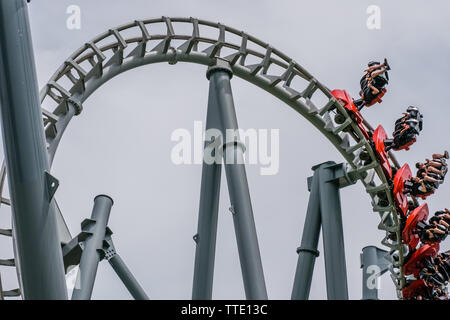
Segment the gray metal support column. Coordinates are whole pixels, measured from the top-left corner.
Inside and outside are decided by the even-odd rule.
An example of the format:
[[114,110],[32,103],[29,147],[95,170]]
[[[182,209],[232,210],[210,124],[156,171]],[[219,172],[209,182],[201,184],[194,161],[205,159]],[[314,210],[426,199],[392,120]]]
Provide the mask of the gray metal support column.
[[293,300],[307,300],[309,297],[315,262],[320,252],[317,250],[320,233],[321,223],[320,203],[319,184],[319,170],[316,170],[312,179],[309,202],[302,235],[301,246],[297,249],[298,255],[298,262],[293,286],[292,297]]
[[100,262],[102,258],[103,242],[105,238],[106,230],[113,201],[109,196],[103,195],[98,195],[94,200],[94,205],[91,217],[91,219],[85,219],[81,225],[83,231],[90,234],[84,243],[84,246],[79,266],[79,273],[80,279],[79,284],[79,288],[74,288],[72,296],[72,300],[89,300],[91,297],[99,262]]
[[1,274],[0,275],[0,300],[4,300],[3,289],[2,285]]
[[[253,213],[243,157],[243,146],[240,141],[232,142],[228,141],[224,141],[223,152],[228,187],[238,248],[246,298],[252,300],[263,300],[268,298],[265,282],[256,229]],[[232,74],[227,64],[210,67],[208,71],[207,76],[215,92],[217,107],[221,122],[221,129],[223,137],[226,137],[226,130],[237,130],[238,126],[232,94],[230,81]],[[234,159],[234,163],[229,163],[229,158]],[[223,62],[218,59],[218,64]]]
[[[199,210],[197,234],[193,237],[196,244],[196,250],[194,272],[192,298],[194,300],[208,300],[212,299],[212,294],[214,270],[217,230],[219,199],[220,193],[221,171],[222,167],[220,162],[216,161],[210,163],[203,161],[202,170]],[[206,130],[213,129],[220,130],[220,121],[217,108],[215,86],[210,82],[208,106],[206,125]],[[208,148],[214,144],[214,141],[205,141],[205,153],[209,152],[215,157],[215,153]],[[216,140],[221,137],[215,137]]]
[[143,289],[132,274],[120,256],[116,253],[115,255],[108,260],[110,264],[114,270],[126,287],[135,300],[150,300],[146,294]]
[[319,171],[320,189],[320,201],[322,228],[327,286],[327,295],[329,300],[348,300],[348,293],[346,267],[344,241],[343,232],[342,217],[339,191],[340,187],[336,172],[342,168],[342,164],[338,165],[333,162],[327,162],[317,166],[316,170]]
[[378,285],[379,277],[386,272],[389,268],[389,261],[384,258],[389,253],[386,251],[378,248],[374,246],[367,246],[362,249],[361,259],[362,277],[362,286],[363,300],[378,300]]
[[2,129],[13,215],[18,255],[17,259],[22,277],[24,299],[67,299],[67,293],[60,240],[57,233],[55,213],[55,203],[51,200],[58,184],[49,174],[49,164],[45,141],[31,37],[28,16],[27,5],[24,0],[0,1],[0,89]]

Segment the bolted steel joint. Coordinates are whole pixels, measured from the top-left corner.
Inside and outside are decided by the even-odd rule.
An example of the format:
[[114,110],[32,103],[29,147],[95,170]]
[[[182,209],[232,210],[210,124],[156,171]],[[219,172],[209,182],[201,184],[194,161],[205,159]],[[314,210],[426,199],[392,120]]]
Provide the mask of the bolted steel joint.
[[70,105],[72,105],[75,111],[75,115],[80,115],[83,109],[81,102],[78,101],[72,98],[68,98],[67,101]]
[[228,73],[230,77],[230,79],[232,78],[233,74],[231,67],[228,61],[218,58],[217,59],[216,57],[215,62],[211,67],[210,65],[206,73],[207,80],[208,79],[209,80],[212,73],[218,71],[224,71]]
[[301,252],[307,252],[312,254],[316,257],[319,257],[320,252],[318,250],[309,248],[299,247],[298,247],[296,251],[298,255]]

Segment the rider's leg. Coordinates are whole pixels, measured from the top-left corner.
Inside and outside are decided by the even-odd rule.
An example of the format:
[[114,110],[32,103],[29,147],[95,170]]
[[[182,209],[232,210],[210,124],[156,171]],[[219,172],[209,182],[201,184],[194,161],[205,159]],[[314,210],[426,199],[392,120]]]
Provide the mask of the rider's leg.
[[439,224],[443,225],[445,228],[449,228],[450,226],[448,223],[446,223],[442,218],[439,222]]
[[449,154],[447,150],[443,152],[445,153],[441,155],[442,154],[433,154],[432,157],[434,159],[443,159],[441,158],[449,159]]
[[433,178],[429,176],[424,173],[423,175],[423,179],[426,181],[432,182],[435,183],[442,183],[442,180],[440,180]]
[[378,64],[368,67],[365,71],[370,73],[371,72],[377,69],[383,68],[387,66],[383,63],[382,64]]
[[426,161],[427,162],[427,166],[432,166],[437,168],[441,168],[443,165],[442,163],[435,161],[431,161],[431,160],[427,158]]
[[381,68],[383,69],[372,71],[374,72],[370,72],[372,73],[370,74],[372,78],[376,78],[375,77],[384,73],[387,71],[385,68]]
[[443,174],[443,172],[432,166],[429,166],[425,169],[429,172],[435,173],[442,176]]

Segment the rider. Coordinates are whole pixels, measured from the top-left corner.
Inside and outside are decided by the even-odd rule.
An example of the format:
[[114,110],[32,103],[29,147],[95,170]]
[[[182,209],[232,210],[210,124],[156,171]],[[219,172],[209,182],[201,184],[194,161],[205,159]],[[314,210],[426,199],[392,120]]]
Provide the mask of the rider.
[[402,117],[395,121],[395,130],[393,134],[393,139],[384,139],[385,146],[385,150],[388,151],[391,149],[398,150],[403,147],[406,147],[414,142],[416,138],[420,133],[423,127],[423,117],[418,108],[413,106],[409,106],[402,116]]
[[416,164],[416,168],[418,169],[417,174],[418,177],[421,177],[423,172],[429,173],[428,172],[434,173],[438,175],[443,179],[444,175],[445,177],[445,172],[442,171],[433,166],[424,164],[424,163],[419,162],[417,163]]
[[418,127],[417,126],[416,131],[420,132],[423,128],[423,116],[420,112],[418,108],[413,106],[409,106],[406,111],[406,112],[403,113],[403,117],[395,121],[395,131],[401,131],[405,126],[408,122],[410,120],[416,120],[412,123],[417,123]]
[[385,58],[383,63],[373,61],[368,63],[368,68],[365,70],[366,74],[360,79],[361,90],[360,92],[361,100],[354,101],[359,110],[365,105],[371,105],[381,92],[389,80],[387,71],[391,69],[386,59]]
[[443,176],[445,176],[448,170],[448,166],[445,159],[449,159],[449,154],[447,150],[445,150],[443,154],[433,154],[432,156],[432,160],[428,159],[427,157],[426,162],[425,166],[426,165],[428,167],[432,167],[436,168],[441,171]]
[[436,154],[438,153],[432,155],[432,160],[426,159],[425,163],[420,162],[416,163],[416,167],[418,170],[416,176],[408,180],[405,184],[405,188],[404,193],[409,193],[414,196],[424,195],[428,193],[432,192],[440,186],[444,181],[445,176],[448,170],[448,166],[445,160],[449,158],[449,152],[445,150],[443,154]]

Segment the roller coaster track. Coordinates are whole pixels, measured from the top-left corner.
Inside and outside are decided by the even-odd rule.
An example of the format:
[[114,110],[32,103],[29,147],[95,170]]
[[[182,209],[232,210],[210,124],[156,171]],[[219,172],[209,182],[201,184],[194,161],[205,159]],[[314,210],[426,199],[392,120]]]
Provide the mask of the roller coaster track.
[[[408,249],[401,243],[401,229],[399,215],[395,208],[389,183],[383,172],[371,145],[343,106],[332,95],[329,90],[298,63],[270,45],[244,32],[221,24],[193,18],[160,18],[135,21],[104,32],[75,51],[58,69],[40,92],[43,120],[50,163],[52,163],[61,138],[72,118],[82,112],[82,104],[90,95],[107,81],[124,72],[148,64],[166,62],[173,65],[179,62],[195,63],[207,66],[213,65],[219,60],[226,63],[231,67],[233,74],[261,88],[290,106],[320,131],[342,155],[347,163],[347,172],[349,179],[361,181],[372,202],[373,211],[380,215],[379,229],[387,232],[381,243],[389,248],[390,271],[400,299],[405,282],[402,265]],[[1,204],[10,205],[9,200],[3,197],[3,189],[6,172],[3,165],[0,178]],[[332,116],[338,109],[345,116],[345,121],[339,125],[335,123]],[[61,214],[59,218],[65,233],[64,239],[71,240]],[[0,261],[0,265],[21,265],[12,259]],[[368,152],[370,161],[362,161],[359,156],[362,151]],[[14,233],[9,230],[0,230],[1,235],[14,237]],[[391,153],[391,161],[398,167],[397,161]],[[383,206],[379,205],[381,198],[385,200]],[[373,130],[367,122],[368,130]],[[21,290],[15,290],[16,296]]]

